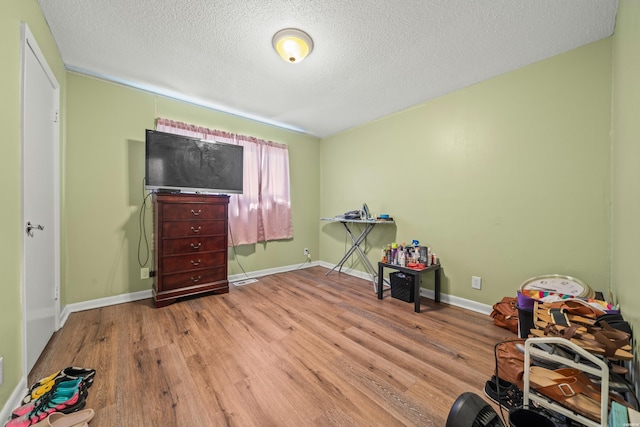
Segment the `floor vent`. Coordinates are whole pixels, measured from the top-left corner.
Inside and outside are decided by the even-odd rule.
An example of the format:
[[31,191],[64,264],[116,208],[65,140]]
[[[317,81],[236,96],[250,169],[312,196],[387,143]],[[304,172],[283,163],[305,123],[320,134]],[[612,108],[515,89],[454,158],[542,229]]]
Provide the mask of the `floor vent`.
[[244,279],[232,282],[231,281],[232,285],[237,286],[241,286],[257,282],[259,280],[251,278],[250,278],[248,279]]

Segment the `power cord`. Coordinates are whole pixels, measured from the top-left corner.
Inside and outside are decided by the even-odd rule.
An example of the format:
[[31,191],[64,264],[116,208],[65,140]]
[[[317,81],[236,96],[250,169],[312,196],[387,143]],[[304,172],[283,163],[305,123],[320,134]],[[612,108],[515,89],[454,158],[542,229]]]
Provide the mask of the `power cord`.
[[295,269],[295,271],[299,270],[300,269],[307,264],[309,264],[311,261],[311,257],[310,252],[306,252],[308,253],[304,256],[306,256],[306,260]]
[[[235,243],[233,237],[231,226],[230,221],[228,227],[230,239],[232,244],[232,249],[235,259],[237,263],[244,275],[246,279],[254,279],[251,277],[247,274],[239,260],[238,255],[235,249]],[[311,262],[311,256],[309,252],[306,256],[306,260],[295,269],[295,270],[299,270],[300,269],[305,265]]]
[[[348,234],[345,230],[344,247],[344,253],[346,254],[348,247],[347,248],[348,243],[347,236],[348,238]],[[353,260],[351,256],[350,256],[348,260],[345,261],[345,263],[348,262],[349,264],[349,268],[353,269]]]
[[244,275],[247,279],[252,279],[252,278],[248,276],[248,275],[241,264],[239,260],[238,255],[235,248],[235,243],[233,237],[230,220],[228,223],[228,230],[232,245],[232,249],[235,259],[237,263]]
[[[358,259],[353,257],[354,251],[351,255],[348,260],[349,262],[349,268],[354,270],[354,266]],[[349,242],[347,238],[348,234],[345,230],[344,250],[345,254],[349,248],[348,245]],[[368,248],[367,247],[367,240],[366,236],[363,242],[364,242],[364,248],[360,248],[366,256]],[[352,240],[352,245],[354,244]]]
[[[143,201],[140,209],[139,216],[139,233],[138,248],[137,252],[139,266],[142,268],[148,263],[150,256],[150,252],[149,243],[146,232],[145,215],[146,207],[148,198],[152,195],[152,191],[145,195],[145,190],[144,183],[146,178],[143,178],[143,184],[142,191]],[[141,251],[143,235],[144,237],[145,246],[146,252],[146,257],[143,263],[141,260],[140,251]]]

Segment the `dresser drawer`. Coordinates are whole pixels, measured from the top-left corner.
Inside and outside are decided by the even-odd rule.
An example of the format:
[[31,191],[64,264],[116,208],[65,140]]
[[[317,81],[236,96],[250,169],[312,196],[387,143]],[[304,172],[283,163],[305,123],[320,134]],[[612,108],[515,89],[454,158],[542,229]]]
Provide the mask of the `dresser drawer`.
[[197,236],[185,238],[165,239],[162,242],[163,255],[185,254],[214,251],[226,247],[225,236],[223,235],[217,236],[203,237]]
[[213,252],[206,252],[183,255],[164,256],[161,261],[161,268],[163,274],[199,269],[203,269],[220,266],[221,265],[226,265],[226,249]]
[[194,221],[167,221],[162,224],[163,232],[163,237],[167,238],[176,237],[199,236],[220,235],[224,235],[226,230],[226,221],[222,220],[211,220],[207,221],[203,220],[198,220]]
[[188,203],[168,203],[163,205],[163,214],[164,220],[185,219],[226,219],[226,205],[220,204]]
[[173,274],[167,274],[162,277],[163,290],[170,290],[193,286],[203,285],[208,283],[227,280],[225,265],[213,268],[189,272]]

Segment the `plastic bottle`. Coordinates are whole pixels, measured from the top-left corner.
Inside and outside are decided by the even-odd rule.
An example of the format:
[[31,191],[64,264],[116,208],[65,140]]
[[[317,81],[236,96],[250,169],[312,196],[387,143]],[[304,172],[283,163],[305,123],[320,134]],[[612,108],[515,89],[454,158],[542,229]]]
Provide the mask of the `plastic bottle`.
[[397,264],[397,258],[398,246],[395,242],[391,244],[391,249],[392,253],[391,260],[391,264]]

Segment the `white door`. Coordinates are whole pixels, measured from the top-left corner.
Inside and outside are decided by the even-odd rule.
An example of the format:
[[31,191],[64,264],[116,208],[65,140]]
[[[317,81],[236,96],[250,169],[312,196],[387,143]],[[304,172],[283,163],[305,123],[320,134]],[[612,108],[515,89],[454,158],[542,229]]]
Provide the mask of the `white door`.
[[23,264],[23,332],[25,375],[31,370],[54,332],[59,326],[59,188],[59,173],[58,169],[59,153],[59,86],[27,25],[23,23],[22,54],[22,174],[24,251]]

